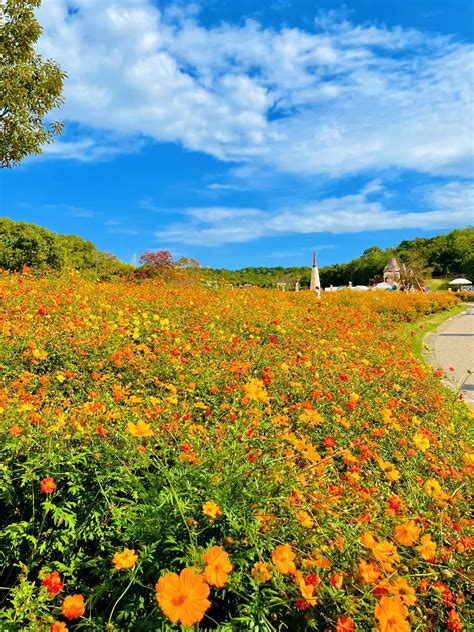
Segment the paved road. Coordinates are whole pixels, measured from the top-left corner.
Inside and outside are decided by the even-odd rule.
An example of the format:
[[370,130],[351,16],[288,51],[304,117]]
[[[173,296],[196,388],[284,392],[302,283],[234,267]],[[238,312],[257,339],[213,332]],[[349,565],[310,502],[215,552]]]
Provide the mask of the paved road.
[[[426,360],[436,368],[442,367],[447,377],[445,381],[453,390],[458,390],[461,384],[463,397],[470,407],[474,409],[474,306],[469,305],[463,313],[445,321],[434,333],[426,334],[425,343],[429,350],[426,354]],[[454,367],[454,371],[449,370]]]

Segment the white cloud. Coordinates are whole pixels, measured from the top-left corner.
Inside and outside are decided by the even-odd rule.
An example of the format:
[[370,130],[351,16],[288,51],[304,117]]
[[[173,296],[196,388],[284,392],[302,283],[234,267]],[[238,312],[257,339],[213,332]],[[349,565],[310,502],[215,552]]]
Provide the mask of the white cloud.
[[[473,46],[414,30],[337,22],[330,16],[319,17],[316,29],[310,32],[295,28],[267,29],[252,19],[241,25],[224,23],[207,29],[199,23],[196,6],[172,7],[162,12],[149,0],[78,0],[79,12],[69,15],[67,0],[45,0],[38,14],[45,31],[39,45],[42,53],[59,61],[69,76],[65,86],[65,102],[61,114],[65,119],[88,127],[88,138],[58,143],[47,150],[51,155],[93,160],[117,153],[126,139],[141,137],[178,143],[189,149],[201,151],[221,159],[281,172],[336,177],[371,170],[375,171],[394,167],[463,178],[472,174],[472,89],[465,71],[473,62]],[[105,130],[119,139],[110,149],[100,134]]]
[[388,209],[381,202],[368,199],[374,192],[374,186],[367,185],[356,194],[328,198],[290,209],[282,208],[273,213],[253,208],[242,209],[238,208],[216,207],[186,209],[186,222],[176,223],[155,233],[159,239],[166,242],[206,246],[218,246],[226,243],[249,242],[262,238],[293,234],[331,233],[336,234],[403,229],[426,229],[430,230],[463,227],[473,223],[474,213],[474,185],[469,183],[452,182],[446,185],[430,188],[425,191],[426,204],[433,209],[416,212]]

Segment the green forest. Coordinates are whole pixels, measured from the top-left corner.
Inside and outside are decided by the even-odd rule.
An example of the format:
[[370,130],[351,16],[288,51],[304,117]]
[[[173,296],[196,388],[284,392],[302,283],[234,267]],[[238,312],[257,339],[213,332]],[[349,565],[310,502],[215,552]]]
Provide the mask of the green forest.
[[[121,262],[112,254],[98,250],[94,244],[74,235],[60,235],[38,226],[22,222],[14,222],[7,218],[0,218],[0,268],[12,271],[19,271],[25,266],[41,273],[56,271],[75,270],[86,276],[105,280],[118,276],[143,278],[145,270],[148,276],[159,270],[161,262],[166,261],[166,268],[169,273],[171,257],[167,251],[157,251],[155,271],[146,256],[153,258],[153,253],[146,253],[142,256],[143,266],[136,267]],[[389,258],[393,256],[414,270],[422,279],[441,278],[461,275],[471,279],[474,275],[474,227],[456,230],[430,238],[421,238],[403,241],[394,248],[383,249],[373,246],[365,250],[361,256],[350,261],[320,268],[322,287],[347,285],[351,281],[354,285],[367,284],[370,279],[381,274]],[[275,287],[277,283],[287,283],[291,289],[298,280],[301,287],[309,287],[311,267],[280,267],[248,267],[238,270],[200,268],[200,278],[209,283],[226,283],[239,286],[250,285],[265,287]],[[192,260],[182,259],[174,263],[181,273],[188,268],[191,260],[194,278],[198,264]]]
[[[403,241],[394,248],[384,249],[374,246],[365,250],[361,256],[348,262],[323,267],[319,269],[322,287],[348,285],[349,281],[355,285],[368,283],[371,278],[381,274],[389,258],[395,256],[399,262],[405,264],[414,270],[423,279],[448,277],[461,275],[470,278],[474,277],[474,228],[464,228],[430,238],[421,238]],[[309,287],[311,271],[310,267],[248,267],[240,270],[213,270],[211,276],[223,278],[228,282],[237,285],[249,284],[268,287],[285,282],[292,288],[297,280],[302,287]]]

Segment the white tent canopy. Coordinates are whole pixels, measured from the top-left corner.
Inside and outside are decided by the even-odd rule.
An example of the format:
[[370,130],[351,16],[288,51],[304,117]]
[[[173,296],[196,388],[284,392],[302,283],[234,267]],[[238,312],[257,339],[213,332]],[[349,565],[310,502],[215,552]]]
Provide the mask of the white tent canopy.
[[470,285],[473,283],[469,280],[464,278],[457,278],[451,281],[450,281],[449,285]]

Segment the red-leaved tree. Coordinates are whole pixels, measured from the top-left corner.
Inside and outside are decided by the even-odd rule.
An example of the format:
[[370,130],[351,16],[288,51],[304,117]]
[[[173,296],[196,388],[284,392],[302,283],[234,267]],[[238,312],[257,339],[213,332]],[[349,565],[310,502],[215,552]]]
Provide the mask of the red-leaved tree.
[[162,250],[160,251],[147,251],[140,256],[140,262],[142,265],[137,274],[140,278],[158,277],[164,280],[168,279],[172,276],[174,269],[173,257],[169,251]]

